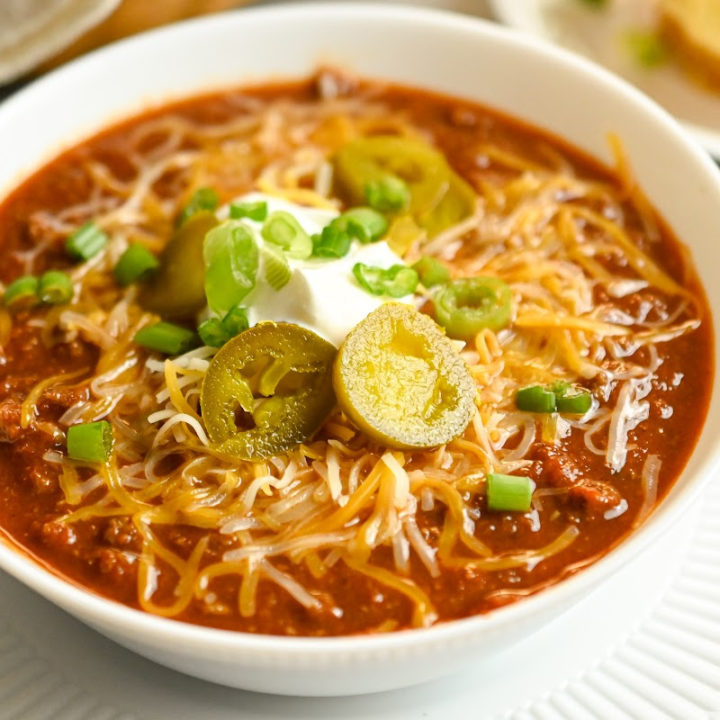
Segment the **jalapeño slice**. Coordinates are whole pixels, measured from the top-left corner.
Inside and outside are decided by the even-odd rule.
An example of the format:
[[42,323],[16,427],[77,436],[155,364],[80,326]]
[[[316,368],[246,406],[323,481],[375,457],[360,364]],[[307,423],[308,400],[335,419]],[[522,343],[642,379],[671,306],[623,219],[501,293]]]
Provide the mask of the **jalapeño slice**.
[[333,382],[340,407],[360,429],[373,439],[383,444],[401,449],[433,447],[448,442],[463,432],[474,413],[476,392],[475,384],[464,362],[451,342],[432,319],[407,305],[398,303],[386,303],[373,312],[353,329],[341,347],[334,365]]
[[439,288],[434,295],[434,303],[436,319],[446,330],[451,337],[466,340],[472,339],[478,332],[485,328],[497,331],[508,325],[512,315],[512,290],[506,283],[497,277],[487,276],[479,276],[453,280]]
[[182,319],[193,315],[201,310],[206,304],[205,288],[205,276],[203,256],[203,245],[206,234],[217,225],[218,221],[213,213],[202,211],[191,216],[175,232],[161,253],[159,260],[159,267],[150,280],[143,288],[140,294],[140,303],[144,308],[169,319]]
[[449,165],[442,153],[423,141],[399,136],[373,136],[355,140],[341,147],[333,159],[336,189],[341,197],[352,205],[363,205],[381,188],[391,188],[394,184],[405,186],[410,198],[404,203],[389,204],[383,208],[390,212],[407,212],[431,237],[471,215],[475,210],[477,199],[474,191]]
[[332,364],[337,350],[333,345],[307,329],[290,323],[263,322],[243,332],[225,344],[212,359],[203,382],[201,397],[202,416],[210,439],[216,451],[226,456],[249,460],[265,458],[285,451],[310,438],[320,427],[335,404],[332,382]]

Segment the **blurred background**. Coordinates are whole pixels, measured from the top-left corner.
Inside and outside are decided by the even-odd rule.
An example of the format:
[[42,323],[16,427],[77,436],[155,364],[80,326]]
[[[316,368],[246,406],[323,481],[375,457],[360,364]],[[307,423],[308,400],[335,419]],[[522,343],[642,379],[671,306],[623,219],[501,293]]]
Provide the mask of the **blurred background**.
[[[572,49],[607,67],[647,93],[683,122],[690,133],[714,156],[720,159],[720,0],[385,0],[385,3],[407,4],[437,8],[495,20],[535,37]],[[124,37],[165,24],[205,14],[239,10],[244,7],[301,1],[297,0],[0,0],[0,100],[33,78],[77,56]],[[344,2],[348,0],[321,0],[327,2]]]
[[[272,4],[249,0],[0,0],[0,85],[20,82],[27,76],[44,72],[81,54],[123,37],[168,23],[196,16],[252,5]],[[410,4],[431,6],[480,15],[487,14],[487,6],[484,0],[416,0]]]

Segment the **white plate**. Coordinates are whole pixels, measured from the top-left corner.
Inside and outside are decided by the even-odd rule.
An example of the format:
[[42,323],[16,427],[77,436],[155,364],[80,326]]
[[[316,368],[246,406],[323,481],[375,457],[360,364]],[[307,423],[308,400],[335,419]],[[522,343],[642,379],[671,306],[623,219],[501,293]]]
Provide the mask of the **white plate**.
[[125,650],[79,623],[8,576],[0,573],[0,719],[5,720],[198,720],[284,720],[288,718],[364,720],[444,720],[448,717],[504,720],[708,720],[720,717],[720,525],[720,481],[716,480],[706,493],[702,502],[653,547],[564,615],[522,643],[493,658],[471,665],[463,674],[406,690],[343,698],[296,698],[255,694],[212,685],[160,667]]
[[688,79],[687,75],[672,63],[653,68],[641,67],[623,45],[623,35],[628,29],[651,28],[656,0],[614,0],[605,8],[596,11],[578,0],[489,0],[496,17],[506,24],[576,51],[602,64],[631,82],[652,97],[682,121],[691,134],[716,158],[720,158],[720,95],[704,89]]

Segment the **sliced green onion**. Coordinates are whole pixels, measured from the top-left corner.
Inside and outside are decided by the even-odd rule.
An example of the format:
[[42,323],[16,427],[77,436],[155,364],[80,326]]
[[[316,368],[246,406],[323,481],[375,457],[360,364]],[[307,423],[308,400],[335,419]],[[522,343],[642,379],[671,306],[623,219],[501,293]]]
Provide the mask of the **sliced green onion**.
[[313,248],[313,244],[311,239],[294,216],[284,211],[276,211],[268,216],[262,228],[261,233],[266,242],[276,245],[284,251],[288,257],[298,259],[305,259],[311,256]]
[[365,290],[374,295],[398,298],[408,295],[414,292],[418,284],[418,275],[416,271],[404,265],[398,264],[386,269],[367,265],[363,263],[356,263],[352,270],[357,281]]
[[525,411],[539,413],[549,413],[556,412],[557,408],[557,399],[555,394],[550,390],[538,385],[519,389],[515,398],[518,409]]
[[382,214],[370,207],[356,207],[345,212],[330,223],[345,231],[353,238],[363,243],[370,243],[378,241],[386,232],[388,228],[388,222]]
[[124,287],[146,276],[151,272],[159,267],[159,262],[155,255],[143,245],[137,244],[131,244],[120,257],[114,268],[114,275],[118,283]]
[[425,256],[421,258],[411,266],[417,271],[421,284],[427,288],[443,284],[450,280],[450,273],[447,267],[441,262],[434,258]]
[[154,351],[173,356],[182,354],[198,346],[198,337],[196,333],[186,328],[163,321],[143,328],[135,334],[134,341],[140,345]]
[[388,225],[387,220],[379,213],[371,208],[359,207],[350,210],[337,217],[318,234],[312,237],[313,247],[312,256],[326,258],[339,258],[347,256],[354,238],[364,243],[376,242],[387,231]]
[[487,477],[487,498],[488,508],[493,511],[511,511],[528,512],[531,507],[532,496],[536,484],[529,478],[522,476],[517,476],[494,473],[489,473]]
[[198,325],[198,334],[205,345],[213,347],[221,347],[230,340],[232,336],[221,320],[217,318],[210,318]]
[[411,197],[409,188],[405,182],[397,176],[391,175],[386,175],[379,179],[370,182],[365,185],[365,195],[369,205],[374,209],[384,212],[404,210],[409,204]]
[[112,427],[108,421],[103,420],[95,422],[76,425],[69,427],[66,434],[68,456],[73,459],[85,462],[99,463],[106,462],[110,455],[113,444],[113,438]]
[[181,226],[191,217],[196,214],[203,211],[213,212],[217,208],[219,201],[218,193],[213,188],[203,187],[195,191],[189,202],[182,210],[178,218],[177,225]]
[[321,233],[312,236],[313,248],[312,257],[327,258],[340,258],[346,256],[350,249],[352,242],[352,238],[348,231],[337,225],[334,222],[323,228]]
[[87,261],[96,255],[104,249],[108,242],[108,235],[91,221],[86,223],[69,236],[66,241],[66,250],[69,255],[75,259]]
[[72,281],[68,274],[64,272],[51,270],[44,273],[39,279],[37,289],[37,294],[41,302],[56,305],[66,303],[72,299],[74,292]]
[[252,234],[243,222],[236,220],[227,220],[211,230],[205,235],[203,249],[205,268],[205,292],[208,304],[213,313],[222,317],[242,301],[255,286],[259,262],[259,252]]
[[233,337],[249,328],[249,323],[246,309],[239,306],[235,306],[229,311],[223,319],[222,322],[229,334]]
[[557,411],[561,413],[574,414],[583,415],[589,411],[592,406],[592,397],[591,393],[586,391],[571,395],[556,395],[556,401]]
[[28,275],[16,279],[9,284],[6,288],[3,297],[3,302],[6,307],[16,310],[26,309],[31,307],[38,303],[38,280],[36,276]]
[[239,306],[234,306],[221,321],[219,318],[210,318],[202,323],[198,328],[198,333],[202,342],[206,345],[213,347],[220,347],[237,335],[245,330],[249,327],[249,323],[246,309]]
[[444,327],[451,337],[468,340],[474,337],[481,329],[488,328],[495,331],[502,329],[510,322],[512,310],[512,292],[509,286],[497,277],[487,276],[480,276],[471,278],[462,278],[447,283],[436,291],[433,299],[437,323]]
[[609,0],[580,0],[580,2],[590,7],[598,9],[606,7],[608,4]]
[[264,245],[261,249],[261,256],[263,260],[264,272],[264,276],[266,281],[274,290],[278,291],[290,281],[292,274],[288,261],[285,255],[282,251],[270,245]]
[[628,51],[636,62],[641,65],[649,68],[656,67],[665,63],[668,58],[668,50],[661,37],[656,32],[639,29],[635,29],[626,31],[623,36],[623,40]]
[[268,212],[267,201],[258,201],[255,202],[231,203],[229,211],[230,218],[235,219],[247,218],[258,222],[262,222],[266,220]]
[[540,413],[551,413],[556,412],[583,415],[591,409],[593,400],[590,392],[573,388],[567,381],[559,380],[548,387],[538,386],[530,386],[519,390],[516,396],[516,405],[521,410]]

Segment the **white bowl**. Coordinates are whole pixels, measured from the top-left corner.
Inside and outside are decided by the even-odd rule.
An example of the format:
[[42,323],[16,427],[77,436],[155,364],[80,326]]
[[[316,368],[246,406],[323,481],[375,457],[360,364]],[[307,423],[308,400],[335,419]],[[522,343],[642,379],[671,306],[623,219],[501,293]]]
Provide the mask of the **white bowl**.
[[[227,14],[177,25],[134,38],[91,55],[40,80],[0,107],[0,185],[2,193],[61,149],[116,120],[169,99],[250,81],[309,74],[320,62],[332,62],[366,75],[421,86],[476,100],[540,126],[608,163],[607,133],[619,134],[642,186],[681,239],[691,247],[713,309],[720,309],[720,283],[713,282],[720,228],[720,175],[709,159],[665,112],[625,83],[584,60],[490,24],[449,14],[389,5],[319,4],[284,6]],[[599,562],[544,592],[488,614],[425,629],[373,636],[312,639],[263,636],[209,629],[151,616],[98,597],[56,577],[9,544],[0,544],[0,566],[70,613],[120,643],[160,663],[198,677],[233,686],[272,693],[308,695],[341,695],[397,688],[453,672],[473,658],[497,652],[533,632],[591,590],[660,535],[679,517],[717,466],[720,408],[715,398],[692,460],[666,499],[641,529]]]

